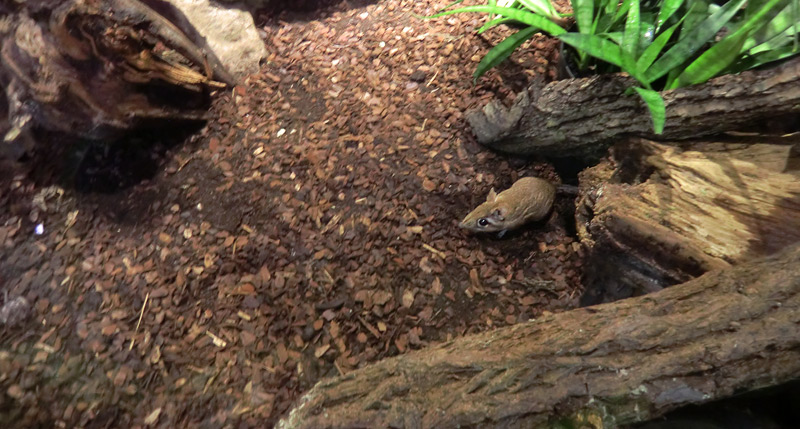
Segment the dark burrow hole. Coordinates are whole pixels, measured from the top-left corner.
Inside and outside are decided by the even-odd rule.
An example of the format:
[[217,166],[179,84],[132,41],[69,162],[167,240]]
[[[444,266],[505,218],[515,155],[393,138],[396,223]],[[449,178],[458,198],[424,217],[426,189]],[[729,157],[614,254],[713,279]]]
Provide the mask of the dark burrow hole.
[[[550,161],[564,185],[575,186],[579,185],[578,175],[583,170],[591,166],[585,161],[578,158],[566,157],[564,158],[557,158]],[[566,230],[566,234],[571,237],[577,237],[577,229],[575,217],[576,208],[575,203],[576,195],[561,192],[557,196],[555,206]]]
[[660,419],[629,427],[631,429],[793,429],[800,428],[800,379],[777,386],[751,392],[730,398],[701,405],[686,406],[669,413]]
[[33,166],[32,173],[35,181],[42,185],[58,184],[66,188],[71,188],[82,193],[111,193],[131,187],[154,177],[165,163],[168,151],[185,143],[204,123],[200,121],[192,122],[157,123],[114,140],[97,141],[69,137],[62,134],[42,131],[36,133],[37,145],[32,154],[22,160]]

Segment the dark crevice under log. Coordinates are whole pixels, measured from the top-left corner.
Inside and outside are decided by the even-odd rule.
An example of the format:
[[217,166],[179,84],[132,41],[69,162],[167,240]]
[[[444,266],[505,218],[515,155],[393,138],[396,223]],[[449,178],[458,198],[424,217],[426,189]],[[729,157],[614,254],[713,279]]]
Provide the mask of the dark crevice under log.
[[544,427],[559,421],[579,428],[582,421],[602,422],[601,428],[649,420],[685,404],[707,402],[757,388],[775,385],[800,377],[800,246],[795,246],[769,257],[725,270],[712,272],[686,283],[645,296],[546,316],[534,321],[450,341],[441,345],[382,361],[342,376],[319,382],[277,427],[282,428],[360,428],[367,427],[444,428],[467,427]]
[[624,95],[624,90],[634,82],[631,78],[618,74],[557,81],[544,86],[537,84],[519,94],[513,106],[507,109],[496,100],[479,109],[468,112],[466,117],[480,143],[502,152],[560,157],[581,157],[595,159],[601,155],[609,143],[631,135],[655,139],[686,139],[740,129],[746,124],[778,115],[800,112],[800,58],[796,58],[771,69],[724,76],[712,80],[704,84],[663,92],[667,116],[664,133],[659,136],[652,134],[652,122],[648,111],[637,95]]

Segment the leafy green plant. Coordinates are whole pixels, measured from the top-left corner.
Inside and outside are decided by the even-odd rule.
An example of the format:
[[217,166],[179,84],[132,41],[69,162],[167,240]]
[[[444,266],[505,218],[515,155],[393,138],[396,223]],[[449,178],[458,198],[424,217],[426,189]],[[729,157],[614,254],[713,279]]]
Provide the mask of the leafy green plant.
[[[490,14],[490,20],[477,31],[481,33],[500,24],[515,23],[524,26],[490,50],[479,64],[474,74],[475,80],[505,59],[524,42],[540,31],[558,38],[575,51],[575,62],[580,70],[597,69],[626,72],[638,82],[627,91],[637,93],[650,110],[655,132],[660,134],[663,130],[666,115],[664,102],[659,91],[702,83],[714,77],[758,67],[800,53],[800,0],[729,0],[720,5],[708,0],[572,0],[573,14],[560,14],[549,0],[494,0],[489,0],[487,5],[468,6],[444,11],[426,18],[433,18],[456,13],[476,12]],[[458,4],[460,0],[444,9]]]

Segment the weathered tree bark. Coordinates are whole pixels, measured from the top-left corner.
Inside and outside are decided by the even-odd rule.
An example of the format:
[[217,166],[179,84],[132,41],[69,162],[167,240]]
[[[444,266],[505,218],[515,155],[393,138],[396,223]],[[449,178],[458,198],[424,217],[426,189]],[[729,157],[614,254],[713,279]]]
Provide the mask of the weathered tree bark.
[[659,136],[653,134],[650,114],[638,95],[624,95],[625,90],[634,80],[618,74],[557,81],[543,87],[535,85],[519,94],[513,106],[507,109],[496,100],[481,109],[468,112],[466,116],[479,142],[501,152],[544,155],[554,157],[578,157],[595,158],[602,154],[608,144],[623,137],[634,135],[648,138],[683,139],[740,129],[743,125],[768,117],[800,111],[800,57],[776,67],[762,71],[751,71],[719,77],[704,84],[663,92],[667,115],[664,133]]
[[696,143],[688,150],[638,139],[613,147],[611,158],[581,173],[582,193],[576,216],[579,236],[591,253],[586,270],[584,305],[615,300],[651,292],[689,280],[709,270],[725,267],[770,254],[800,240],[800,181],[796,175],[786,173],[791,147],[778,145],[732,145],[720,143]]
[[210,90],[233,82],[232,78],[212,53],[204,49],[204,42],[185,21],[172,22],[139,0],[66,1],[50,0],[33,0],[25,2],[4,2],[0,7],[0,77],[6,97],[5,102],[0,101],[0,131],[6,141],[13,140],[33,128],[55,131],[82,138],[107,140],[135,128],[161,120],[201,120],[206,118]]
[[650,420],[682,405],[706,402],[800,377],[800,245],[767,258],[725,270],[710,273],[692,281],[649,295],[543,317],[537,320],[458,339],[431,348],[388,359],[333,379],[319,382],[277,427],[282,428],[351,428],[374,427],[413,428],[497,427],[547,427],[559,420],[565,427],[584,427],[579,423],[590,421],[602,428]]

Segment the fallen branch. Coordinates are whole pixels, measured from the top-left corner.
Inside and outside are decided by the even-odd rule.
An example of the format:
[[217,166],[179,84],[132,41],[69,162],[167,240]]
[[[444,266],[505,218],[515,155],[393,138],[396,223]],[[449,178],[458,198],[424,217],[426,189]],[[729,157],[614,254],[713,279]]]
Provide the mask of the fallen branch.
[[600,428],[649,420],[681,406],[711,401],[753,389],[774,385],[800,377],[800,245],[779,254],[723,271],[713,272],[686,283],[650,295],[543,317],[537,320],[452,341],[430,348],[385,360],[345,375],[319,382],[277,426],[282,429],[309,428],[404,427],[441,428],[470,427],[542,427],[560,420],[567,427],[582,427],[580,423],[590,421]]
[[636,135],[651,139],[685,139],[739,129],[745,124],[768,117],[800,111],[800,57],[771,69],[723,76],[703,84],[663,92],[667,117],[663,135],[653,135],[649,112],[637,95],[624,95],[624,90],[634,82],[631,78],[621,75],[600,75],[589,78],[560,80],[542,87],[535,85],[519,94],[513,106],[507,109],[496,100],[480,109],[467,112],[466,116],[479,142],[501,152],[559,157],[573,156],[594,158],[602,154],[608,144],[625,136]]

